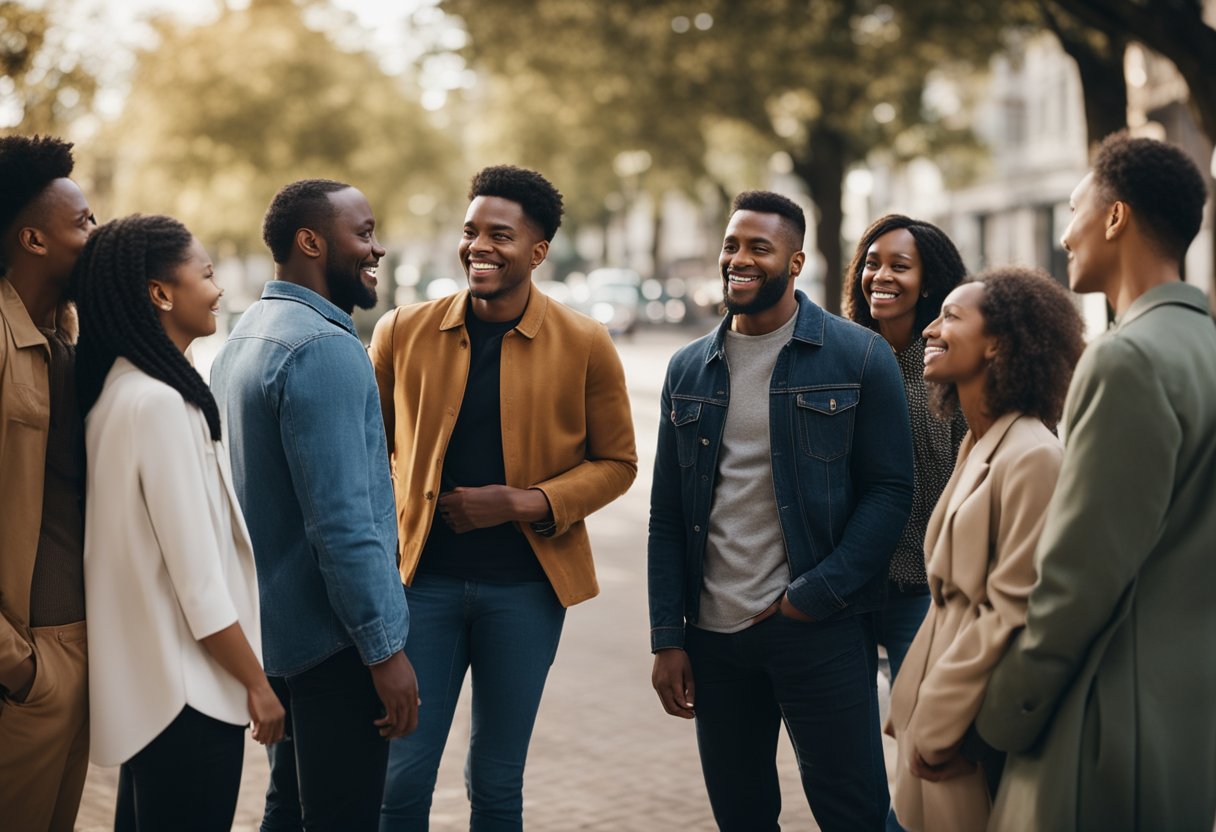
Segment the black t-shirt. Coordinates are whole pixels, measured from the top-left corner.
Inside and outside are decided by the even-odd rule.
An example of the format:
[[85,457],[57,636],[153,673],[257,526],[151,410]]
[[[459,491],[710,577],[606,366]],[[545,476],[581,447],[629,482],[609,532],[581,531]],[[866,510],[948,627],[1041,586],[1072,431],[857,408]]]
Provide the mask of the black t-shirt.
[[[470,366],[462,404],[443,462],[441,489],[444,493],[458,486],[471,487],[505,483],[500,410],[500,373],[502,338],[517,326],[520,319],[503,322],[482,322],[468,309],[465,322],[470,342]],[[419,574],[440,574],[464,579],[507,583],[547,580],[527,539],[512,522],[457,535],[442,521],[437,506],[418,568]]]

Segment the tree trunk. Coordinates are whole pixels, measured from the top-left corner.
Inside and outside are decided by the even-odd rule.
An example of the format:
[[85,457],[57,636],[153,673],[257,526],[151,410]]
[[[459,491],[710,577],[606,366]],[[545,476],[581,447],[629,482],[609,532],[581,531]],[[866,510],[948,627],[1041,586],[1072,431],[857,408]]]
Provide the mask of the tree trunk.
[[794,160],[794,172],[808,187],[813,201],[817,248],[824,260],[824,308],[833,313],[840,315],[843,277],[842,240],[843,210],[842,202],[843,182],[848,162],[845,137],[828,127],[818,125],[811,128],[806,145],[806,152]]
[[1106,136],[1126,128],[1128,98],[1124,67],[1124,55],[1128,42],[1122,35],[1091,29],[1077,22],[1067,13],[1062,14],[1047,0],[1040,0],[1039,6],[1044,18],[1064,49],[1075,60],[1081,79],[1086,120],[1088,145],[1091,155]]
[[661,267],[663,223],[663,197],[661,193],[657,193],[652,196],[652,216],[651,277],[655,279],[661,279],[665,270]]

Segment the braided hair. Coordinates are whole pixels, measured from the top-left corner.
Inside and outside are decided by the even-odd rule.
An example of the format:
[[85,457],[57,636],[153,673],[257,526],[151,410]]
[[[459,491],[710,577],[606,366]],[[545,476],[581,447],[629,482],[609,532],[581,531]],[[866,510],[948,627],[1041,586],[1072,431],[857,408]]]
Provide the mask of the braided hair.
[[862,290],[861,279],[870,246],[880,237],[894,230],[905,229],[913,236],[921,260],[922,294],[917,301],[913,333],[918,339],[925,327],[936,318],[946,296],[965,279],[967,270],[953,241],[938,226],[898,214],[888,214],[876,220],[864,233],[858,242],[855,253],[845,276],[845,314],[851,320],[878,332],[878,325],[872,316]]
[[188,402],[203,410],[214,442],[222,438],[218,406],[206,383],[168,336],[158,318],[148,292],[148,280],[173,281],[172,269],[187,260],[193,237],[183,224],[169,217],[133,215],[106,223],[91,235],[76,264],[71,281],[82,323],[77,352],[77,388],[82,413],[87,414],[101,394],[105,379],[117,356],[125,357],[146,374],[172,387]]

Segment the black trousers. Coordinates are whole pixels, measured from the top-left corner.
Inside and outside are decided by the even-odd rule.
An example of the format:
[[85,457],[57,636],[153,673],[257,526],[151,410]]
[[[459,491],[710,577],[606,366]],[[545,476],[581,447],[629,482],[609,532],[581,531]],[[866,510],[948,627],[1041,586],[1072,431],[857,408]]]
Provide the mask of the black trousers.
[[187,706],[166,729],[121,767],[115,821],[115,832],[177,832],[227,832],[231,829],[236,807],[243,765],[245,727],[216,720]]
[[380,736],[373,722],[384,712],[367,667],[363,665],[355,648],[350,646],[297,676],[269,678],[288,714],[288,739],[269,748],[271,773],[261,831],[307,830],[313,832],[376,832],[378,827],[390,743]]

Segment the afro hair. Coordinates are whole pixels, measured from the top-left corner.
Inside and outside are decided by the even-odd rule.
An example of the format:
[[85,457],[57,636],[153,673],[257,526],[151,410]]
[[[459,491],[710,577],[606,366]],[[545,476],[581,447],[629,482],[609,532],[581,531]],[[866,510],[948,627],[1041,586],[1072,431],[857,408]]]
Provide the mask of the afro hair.
[[801,207],[787,197],[771,191],[759,190],[752,190],[739,193],[732,202],[732,213],[740,211],[750,211],[760,213],[778,214],[792,233],[791,237],[796,249],[800,249],[804,243],[806,228],[805,216]]
[[473,177],[468,197],[470,201],[479,196],[499,197],[516,202],[522,207],[524,213],[539,229],[546,240],[551,242],[561,224],[563,212],[563,196],[541,173],[510,165],[499,165],[484,168]]
[[0,235],[6,235],[23,210],[56,179],[70,177],[74,167],[72,144],[50,136],[14,136],[0,137],[0,180],[3,184],[0,194]]

